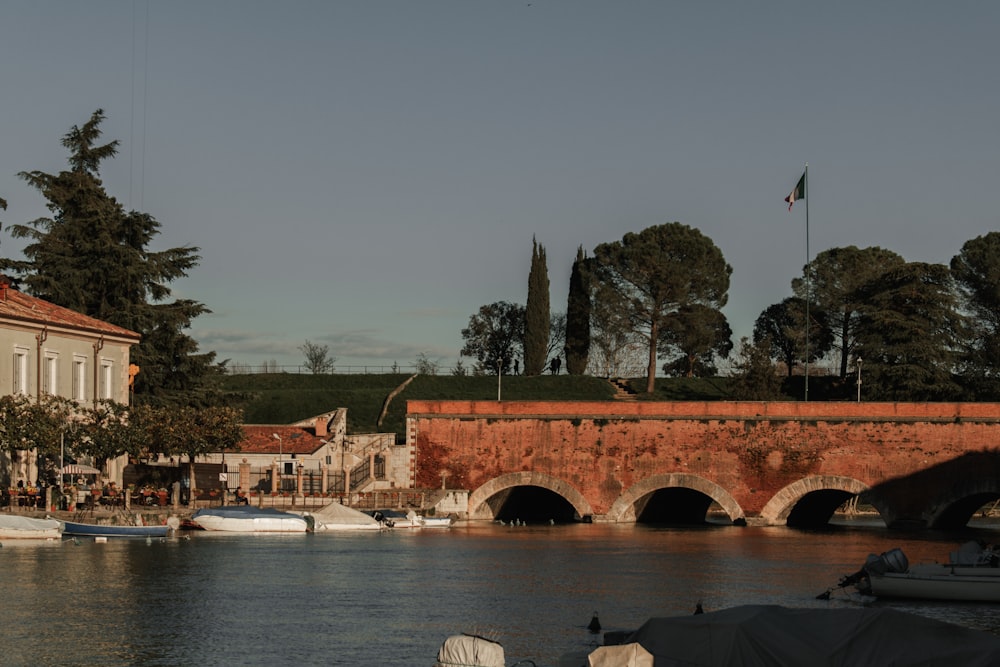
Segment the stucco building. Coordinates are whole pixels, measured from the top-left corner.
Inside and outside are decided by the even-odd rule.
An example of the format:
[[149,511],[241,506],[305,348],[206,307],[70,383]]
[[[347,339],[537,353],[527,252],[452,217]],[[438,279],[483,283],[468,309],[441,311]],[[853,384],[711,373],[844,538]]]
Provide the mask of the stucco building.
[[[103,398],[126,404],[130,403],[130,347],[139,343],[140,334],[30,296],[12,288],[6,281],[0,281],[0,351],[0,390],[4,395],[17,394],[38,398],[46,394],[61,396],[88,407]],[[4,448],[0,453],[0,473],[8,484],[17,479],[33,482],[37,480],[38,472],[33,451],[12,453]],[[107,476],[120,481],[123,460],[108,462]]]

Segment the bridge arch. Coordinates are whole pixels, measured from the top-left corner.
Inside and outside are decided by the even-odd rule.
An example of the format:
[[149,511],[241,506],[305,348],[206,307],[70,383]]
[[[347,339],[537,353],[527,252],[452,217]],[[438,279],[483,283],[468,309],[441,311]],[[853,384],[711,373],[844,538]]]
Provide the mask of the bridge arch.
[[636,506],[643,499],[662,489],[680,488],[698,491],[720,505],[733,523],[741,523],[745,521],[744,513],[738,502],[722,487],[700,476],[686,473],[671,473],[651,476],[635,484],[628,489],[614,502],[607,515],[607,520],[613,522],[636,522]]
[[529,486],[548,490],[566,500],[572,507],[577,517],[582,519],[593,515],[593,511],[589,502],[579,491],[565,481],[543,473],[526,471],[501,475],[488,481],[475,490],[470,496],[468,502],[469,518],[473,520],[494,520],[499,507],[492,500],[510,489]]
[[[766,525],[825,525],[836,509],[852,496],[858,495],[869,490],[868,485],[854,478],[831,475],[815,475],[801,479],[786,486],[777,492],[762,509],[759,515],[760,522]],[[885,508],[880,506],[880,500],[872,498],[871,501],[882,516],[886,517]],[[807,496],[812,498],[803,504]]]
[[1000,498],[1000,480],[983,478],[969,481],[955,486],[930,506],[924,518],[928,528],[939,529],[957,529],[965,527],[977,511],[987,503]]

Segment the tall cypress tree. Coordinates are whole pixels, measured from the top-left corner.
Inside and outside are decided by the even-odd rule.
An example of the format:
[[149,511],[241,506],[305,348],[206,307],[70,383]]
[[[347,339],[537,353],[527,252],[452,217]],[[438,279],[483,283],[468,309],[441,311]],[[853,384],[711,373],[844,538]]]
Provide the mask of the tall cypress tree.
[[550,298],[545,249],[533,238],[533,250],[528,282],[528,291],[525,315],[524,364],[525,375],[540,375],[545,365],[550,331]]
[[578,249],[576,260],[573,263],[569,286],[566,319],[565,349],[567,372],[572,375],[583,375],[586,371],[589,358],[590,342],[591,292],[586,256],[581,244]]
[[134,211],[126,212],[121,204],[106,192],[98,174],[101,162],[118,154],[118,140],[98,146],[104,113],[98,109],[82,127],[74,126],[61,142],[69,151],[69,170],[54,175],[39,171],[21,172],[19,176],[44,196],[52,216],[9,227],[13,237],[30,239],[22,260],[0,259],[0,269],[13,272],[26,292],[41,299],[138,332],[143,338],[131,358],[141,369],[136,379],[136,397],[139,401],[164,404],[197,403],[206,399],[200,391],[207,376],[214,373],[214,352],[197,354],[197,343],[183,332],[195,317],[208,311],[203,304],[189,300],[167,301],[171,293],[168,283],[184,276],[200,260],[197,247],[180,247],[152,253],[147,247],[159,233],[159,224],[152,216]]

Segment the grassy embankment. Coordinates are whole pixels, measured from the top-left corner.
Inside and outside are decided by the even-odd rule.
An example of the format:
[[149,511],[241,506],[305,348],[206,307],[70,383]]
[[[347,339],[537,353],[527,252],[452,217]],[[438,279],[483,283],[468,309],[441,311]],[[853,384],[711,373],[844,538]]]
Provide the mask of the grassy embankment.
[[[343,407],[348,409],[348,433],[393,432],[403,434],[407,400],[496,400],[498,379],[494,376],[418,376],[393,399],[380,425],[378,419],[387,397],[411,376],[404,374],[362,375],[316,375],[282,374],[243,374],[226,376],[222,381],[222,391],[232,395],[245,414],[247,424],[286,424]],[[505,376],[501,381],[502,400],[611,400],[616,390],[606,379],[588,376],[544,375],[535,377]],[[640,400],[732,400],[729,378],[666,378],[657,380],[655,393],[644,395],[645,377],[628,381]],[[810,400],[836,400],[843,389],[830,386],[830,378],[810,378]],[[793,378],[798,382],[786,383],[783,400],[802,400],[801,378]]]

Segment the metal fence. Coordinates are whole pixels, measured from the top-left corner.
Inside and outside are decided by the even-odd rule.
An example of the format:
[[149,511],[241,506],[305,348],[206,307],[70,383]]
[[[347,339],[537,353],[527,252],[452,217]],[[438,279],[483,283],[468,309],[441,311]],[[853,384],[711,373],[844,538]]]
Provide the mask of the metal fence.
[[[230,375],[253,374],[314,374],[306,365],[281,365],[271,362],[252,364],[241,362],[232,362],[225,367],[225,372]],[[395,374],[413,374],[419,372],[418,367],[411,365],[362,365],[360,366],[336,366],[324,375],[359,375],[370,374],[374,375]]]

